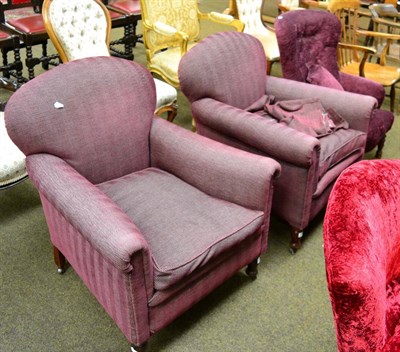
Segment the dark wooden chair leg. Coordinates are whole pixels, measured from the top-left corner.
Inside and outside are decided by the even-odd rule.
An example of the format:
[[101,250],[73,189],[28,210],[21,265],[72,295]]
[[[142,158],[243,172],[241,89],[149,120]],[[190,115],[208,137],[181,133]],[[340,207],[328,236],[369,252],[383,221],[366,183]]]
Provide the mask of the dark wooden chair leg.
[[247,267],[245,271],[248,276],[253,280],[257,279],[258,271],[259,258],[257,258],[257,259],[250,263]]
[[291,254],[295,254],[297,251],[297,250],[301,248],[301,239],[303,235],[303,232],[300,230],[292,228],[291,233],[291,237],[290,250]]
[[381,159],[383,153],[383,149],[385,142],[386,136],[384,136],[377,146],[377,150],[375,156],[376,159]]
[[269,75],[270,75],[272,69],[273,61],[268,61],[267,59],[267,69],[266,74]]
[[54,261],[58,268],[58,272],[59,274],[63,274],[65,271],[66,261],[64,256],[59,250],[59,249],[54,246],[53,245]]

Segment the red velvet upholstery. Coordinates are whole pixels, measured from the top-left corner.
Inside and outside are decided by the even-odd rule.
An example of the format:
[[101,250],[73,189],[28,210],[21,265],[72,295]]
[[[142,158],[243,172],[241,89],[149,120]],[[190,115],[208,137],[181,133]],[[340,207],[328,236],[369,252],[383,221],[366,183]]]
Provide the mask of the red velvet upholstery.
[[[296,250],[299,246],[299,234],[325,205],[334,181],[345,168],[363,157],[368,123],[376,104],[375,98],[265,75],[265,56],[261,43],[255,38],[243,33],[223,32],[204,39],[183,56],[179,68],[179,74],[182,90],[192,104],[192,110],[198,133],[227,144],[256,154],[269,156],[280,162],[282,169],[281,177],[276,181],[273,204],[273,212],[292,226],[293,234],[291,246]],[[340,129],[331,134],[321,138],[316,138],[279,123],[262,109],[268,95],[275,97],[277,101],[317,98],[325,109],[331,108],[349,123],[349,129]]]
[[371,352],[392,352],[399,351],[400,345],[400,160],[361,161],[345,170],[338,179],[331,193],[326,212],[324,226],[324,244],[327,278],[337,335],[338,350],[342,352],[356,351]]
[[115,0],[110,3],[110,5],[113,8],[130,13],[135,14],[141,14],[140,0]]
[[[377,99],[379,107],[385,96],[385,91],[382,85],[364,78],[339,72],[337,61],[337,49],[340,38],[341,26],[340,21],[333,15],[327,12],[315,10],[305,10],[303,11],[290,11],[278,16],[275,24],[275,28],[281,55],[281,64],[284,77],[301,82],[318,83],[309,79],[310,69],[318,65],[326,69],[340,84],[343,89],[350,92],[372,96]],[[386,133],[390,130],[394,119],[393,113],[377,109],[373,114],[368,131],[366,151],[370,151],[378,145],[377,157],[380,157]],[[331,85],[326,85],[332,88],[338,88]]]
[[[257,257],[266,251],[272,195],[273,180],[279,175],[280,167],[276,161],[232,148],[193,133],[154,116],[156,102],[154,80],[148,70],[135,62],[111,57],[97,57],[72,61],[43,74],[29,82],[10,98],[5,111],[7,129],[11,138],[27,156],[27,168],[32,182],[39,190],[52,243],[64,256],[133,345],[143,345],[150,336],[169,323],[246,265],[254,272]],[[109,104],[109,91],[118,92],[113,98],[113,104]],[[60,256],[56,256],[58,266],[62,268]]]

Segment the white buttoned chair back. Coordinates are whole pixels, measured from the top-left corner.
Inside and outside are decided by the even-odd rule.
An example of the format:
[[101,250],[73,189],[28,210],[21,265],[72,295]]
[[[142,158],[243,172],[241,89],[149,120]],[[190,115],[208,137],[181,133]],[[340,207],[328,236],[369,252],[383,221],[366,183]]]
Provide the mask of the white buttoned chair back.
[[43,16],[48,34],[59,52],[62,61],[65,62],[88,57],[99,56],[109,56],[109,42],[111,26],[111,21],[108,11],[100,1],[96,0],[45,0],[43,4]]
[[250,34],[258,33],[262,33],[266,31],[266,29],[262,22],[261,17],[261,12],[262,0],[236,0],[237,7],[238,13],[238,17],[245,25],[244,32]]

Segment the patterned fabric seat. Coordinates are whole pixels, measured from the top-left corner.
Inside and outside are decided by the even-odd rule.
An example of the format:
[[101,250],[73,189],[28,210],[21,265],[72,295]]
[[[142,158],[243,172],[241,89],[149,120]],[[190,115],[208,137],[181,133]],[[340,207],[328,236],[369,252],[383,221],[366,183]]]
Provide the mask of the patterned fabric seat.
[[5,126],[4,117],[4,113],[0,111],[0,189],[9,187],[13,185],[18,183],[26,178],[27,174],[25,164],[25,156],[19,149],[11,140],[8,135]]

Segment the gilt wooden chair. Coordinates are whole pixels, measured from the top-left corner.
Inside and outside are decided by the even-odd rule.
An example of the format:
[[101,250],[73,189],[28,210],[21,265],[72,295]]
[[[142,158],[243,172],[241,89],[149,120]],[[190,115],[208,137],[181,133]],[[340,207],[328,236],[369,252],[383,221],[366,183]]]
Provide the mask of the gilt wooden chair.
[[181,57],[198,42],[200,33],[200,21],[209,21],[230,26],[239,31],[243,30],[244,24],[232,16],[215,12],[207,13],[201,13],[198,8],[197,0],[177,1],[140,0],[142,12],[143,33],[143,37],[146,50],[147,63],[149,70],[161,76],[167,82],[179,88],[178,68]]

